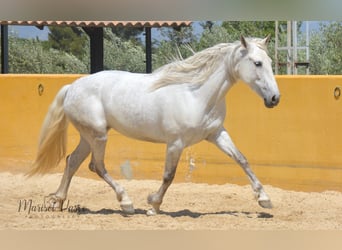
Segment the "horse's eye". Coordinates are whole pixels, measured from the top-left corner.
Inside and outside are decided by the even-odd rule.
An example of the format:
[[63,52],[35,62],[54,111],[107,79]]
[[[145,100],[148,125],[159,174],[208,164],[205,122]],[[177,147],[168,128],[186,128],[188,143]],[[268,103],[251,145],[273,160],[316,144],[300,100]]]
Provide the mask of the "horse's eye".
[[260,61],[255,61],[254,63],[256,67],[261,67],[262,66],[262,62]]

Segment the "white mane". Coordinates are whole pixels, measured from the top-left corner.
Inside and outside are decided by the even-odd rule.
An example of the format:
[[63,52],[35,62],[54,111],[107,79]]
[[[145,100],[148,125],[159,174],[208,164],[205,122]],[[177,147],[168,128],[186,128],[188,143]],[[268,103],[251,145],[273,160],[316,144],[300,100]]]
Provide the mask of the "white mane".
[[[221,43],[209,48],[200,51],[189,57],[184,60],[177,60],[169,64],[163,66],[153,72],[153,73],[157,73],[162,74],[160,78],[154,83],[153,88],[155,90],[171,84],[179,84],[186,83],[203,85],[212,73],[218,68],[219,64],[223,62],[223,58],[229,53],[232,54],[232,52],[241,47],[241,41],[237,41],[233,43]],[[256,43],[259,47],[265,50],[266,48],[259,43],[262,40],[258,38],[249,38],[248,41]]]
[[219,63],[221,63],[223,58],[228,52],[232,48],[232,44],[223,43],[212,47],[208,48],[197,53],[189,57],[184,60],[179,60],[166,65],[159,68],[153,73],[162,73],[162,75],[154,85],[154,89],[160,88],[170,84],[192,83],[195,84],[203,84],[208,78],[217,68]]

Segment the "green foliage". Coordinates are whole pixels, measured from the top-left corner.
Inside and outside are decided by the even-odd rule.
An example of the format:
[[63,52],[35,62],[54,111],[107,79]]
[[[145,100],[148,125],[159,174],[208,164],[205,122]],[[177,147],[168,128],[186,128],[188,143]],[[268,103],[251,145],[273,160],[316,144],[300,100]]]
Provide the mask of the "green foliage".
[[188,27],[172,28],[161,28],[161,34],[163,35],[164,39],[170,43],[175,46],[175,45],[179,46],[183,44],[189,44],[195,41],[197,39],[196,38],[194,34],[192,26]]
[[[88,36],[79,28],[66,28],[50,27],[51,33],[48,41],[40,41],[36,39],[21,39],[12,34],[9,40],[9,69],[11,73],[89,73],[90,63],[89,53],[90,47]],[[221,24],[208,21],[201,24],[204,30],[199,37],[195,37],[193,27],[177,29],[169,28],[162,28],[161,32],[163,36],[161,40],[153,42],[152,67],[155,69],[173,60],[188,57],[194,53],[190,50],[199,51],[219,43],[239,40],[241,35],[256,37],[264,37],[268,34],[273,35],[268,52],[274,61],[274,22],[225,22]],[[145,72],[145,49],[138,36],[142,30],[104,28],[104,69],[124,70],[134,72]],[[310,74],[341,74],[342,70],[342,44],[341,40],[342,34],[342,22],[332,22],[321,26],[319,31],[312,33],[310,37]],[[279,34],[280,46],[286,46],[286,37],[281,31]],[[286,50],[279,55],[279,62],[286,62]],[[298,32],[299,46],[303,46],[299,27],[302,23],[298,22]],[[298,52],[298,61],[305,61],[304,53]],[[286,29],[286,22],[280,22],[280,29]],[[282,67],[279,73],[286,73],[286,68]]]
[[77,27],[66,27],[50,26],[50,32],[48,36],[48,42],[45,46],[55,49],[64,51],[70,54],[72,54],[80,59],[85,55],[84,47],[89,41],[88,37],[82,29]]
[[104,65],[105,69],[111,69],[128,71],[133,72],[145,72],[145,52],[142,46],[136,45],[136,42],[133,40],[124,40],[120,38],[113,33],[112,33],[110,29],[104,29],[105,38],[104,41]]
[[226,21],[222,23],[222,27],[226,29],[229,35],[230,33],[233,41],[238,40],[239,40],[241,35],[248,37],[266,37],[269,33],[274,39],[275,33],[275,22],[273,21]]
[[50,48],[51,49],[46,49],[43,47],[43,43],[38,40],[30,39],[21,39],[14,37],[10,37],[9,42],[9,69],[10,73],[87,73],[87,67],[78,59],[76,57],[65,52]]
[[153,68],[156,69],[164,65],[176,60],[184,59],[192,55],[193,55],[193,51],[196,44],[192,43],[193,44],[185,44],[175,45],[169,42],[165,41],[161,41],[158,47],[155,51],[153,55]]
[[[142,33],[144,29],[143,28],[127,27],[113,27],[109,29],[113,32],[111,33],[115,34],[118,37],[123,40],[130,40],[134,43],[136,44],[140,44],[138,36]],[[105,37],[106,39],[106,34]],[[107,38],[108,40],[108,37]]]
[[154,70],[166,64],[171,62],[182,58],[186,58],[193,54],[191,50],[189,50],[189,46],[195,49],[196,45],[196,38],[194,34],[192,26],[188,27],[183,27],[178,29],[174,28],[162,28],[161,33],[164,39],[160,41],[154,41],[155,47],[153,50],[152,65]]
[[223,43],[232,42],[233,38],[231,34],[229,34],[225,28],[221,26],[213,25],[213,26],[205,28],[199,41],[197,45],[197,49],[198,51],[215,45],[219,43]]
[[342,22],[331,22],[333,23],[322,25],[319,30],[311,34],[310,45],[310,70],[311,74],[342,74],[342,39],[341,41],[342,33]]

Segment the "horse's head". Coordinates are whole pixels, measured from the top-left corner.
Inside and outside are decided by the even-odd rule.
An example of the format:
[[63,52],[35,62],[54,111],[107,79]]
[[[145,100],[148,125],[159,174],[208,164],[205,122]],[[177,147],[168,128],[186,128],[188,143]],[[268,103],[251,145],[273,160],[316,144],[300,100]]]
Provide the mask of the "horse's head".
[[263,98],[266,107],[271,108],[275,106],[279,103],[280,97],[279,90],[273,73],[271,64],[271,60],[267,53],[267,46],[270,39],[270,35],[263,39],[254,39],[248,40],[241,36],[241,46],[236,55],[237,57],[237,62],[235,68],[235,72],[239,78],[250,86],[257,94]]

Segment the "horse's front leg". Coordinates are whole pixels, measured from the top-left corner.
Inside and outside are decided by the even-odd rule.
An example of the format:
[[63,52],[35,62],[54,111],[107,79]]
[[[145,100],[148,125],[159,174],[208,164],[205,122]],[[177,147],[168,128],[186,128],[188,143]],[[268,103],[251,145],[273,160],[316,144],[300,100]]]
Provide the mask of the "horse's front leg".
[[171,184],[174,178],[179,159],[183,150],[183,146],[181,142],[174,142],[176,143],[169,144],[167,147],[165,167],[164,171],[163,180],[162,184],[157,192],[149,195],[148,198],[148,203],[153,206],[152,207],[151,209],[147,211],[147,215],[156,215],[160,210],[159,211],[161,203],[162,205],[163,198],[168,188]]
[[255,196],[260,206],[264,208],[272,208],[272,204],[268,196],[265,192],[261,183],[255,175],[251,169],[246,158],[242,154],[236,147],[225,129],[221,128],[218,132],[209,137],[208,140],[213,143],[225,153],[231,157],[242,167],[244,171],[247,175],[251,183],[251,185],[255,193]]

